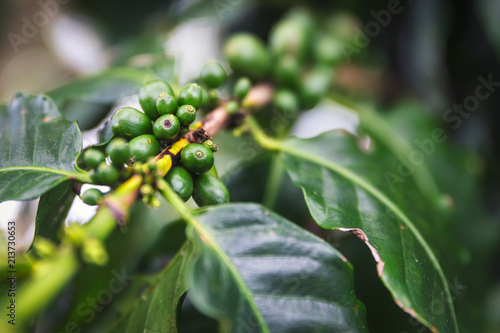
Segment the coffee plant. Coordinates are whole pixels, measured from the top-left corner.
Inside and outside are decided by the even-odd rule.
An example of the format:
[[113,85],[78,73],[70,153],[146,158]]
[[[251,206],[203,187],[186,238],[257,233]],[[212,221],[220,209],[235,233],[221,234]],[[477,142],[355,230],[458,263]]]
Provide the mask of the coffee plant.
[[[446,131],[415,101],[396,102],[389,112],[382,112],[372,103],[351,97],[349,90],[341,87],[341,69],[372,55],[370,47],[354,52],[346,47],[353,36],[344,28],[350,18],[300,7],[290,9],[268,30],[267,39],[248,31],[231,32],[220,47],[222,58],[208,61],[199,70],[199,75],[186,83],[160,74],[152,67],[116,66],[96,75],[77,79],[41,96],[18,92],[7,105],[0,105],[0,202],[39,200],[32,243],[28,250],[16,253],[2,251],[1,265],[9,283],[2,282],[0,298],[4,313],[0,332],[350,332],[385,331],[479,332],[483,321],[483,289],[477,283],[486,271],[487,255],[498,234],[482,212],[475,181],[478,159],[448,141]],[[316,117],[305,135],[296,135],[312,113],[325,107],[331,115],[338,109],[356,119],[353,130],[343,130],[335,122],[340,118]],[[74,223],[66,217],[75,199],[96,208],[88,223]],[[82,132],[97,127],[98,140],[83,148]],[[11,228],[1,237],[2,248],[15,248]],[[161,59],[158,67],[171,68],[178,59]],[[377,306],[385,319],[383,326],[375,326]],[[477,222],[476,231],[466,226]]]

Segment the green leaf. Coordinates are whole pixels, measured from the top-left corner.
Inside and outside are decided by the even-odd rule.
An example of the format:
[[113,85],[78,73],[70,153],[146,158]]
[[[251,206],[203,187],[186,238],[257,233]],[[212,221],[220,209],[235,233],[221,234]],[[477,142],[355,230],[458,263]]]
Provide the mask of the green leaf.
[[38,236],[46,238],[58,244],[58,238],[57,234],[64,222],[66,218],[72,203],[76,195],[73,190],[74,181],[66,181],[41,196],[39,201],[35,223],[35,228],[34,237],[31,245],[29,251],[31,250]]
[[316,222],[325,229],[338,229],[352,232],[366,242],[378,263],[379,274],[400,307],[430,328],[442,332],[458,331],[452,295],[441,261],[445,262],[448,270],[453,271],[452,260],[448,260],[446,247],[450,247],[445,227],[433,203],[426,200],[411,177],[404,179],[404,185],[395,189],[392,183],[386,176],[388,172],[397,173],[399,161],[381,146],[376,146],[374,151],[370,153],[362,152],[353,136],[338,131],[325,133],[315,138],[306,140],[294,138],[287,141],[280,147],[285,164],[294,183],[303,189],[311,213]]
[[[499,224],[494,222],[494,217],[487,217],[484,201],[479,191],[478,180],[481,176],[481,160],[479,156],[465,147],[454,144],[451,137],[444,136],[445,142],[433,142],[432,133],[441,129],[445,130],[447,126],[439,123],[417,102],[405,102],[397,105],[388,112],[380,115],[409,142],[420,143],[412,148],[416,151],[422,151],[422,147],[426,148],[428,155],[426,162],[440,190],[445,194],[442,206],[447,211],[447,215],[453,235],[467,250],[458,253],[464,264],[454,283],[458,283],[462,287],[467,286],[466,292],[458,289],[455,305],[461,329],[465,331],[485,331],[481,325],[485,323],[484,298],[490,294],[491,288],[489,281],[489,268],[493,259],[494,249],[497,245],[499,240]],[[479,284],[473,281],[484,281]],[[470,222],[474,220],[472,228]]]
[[475,7],[477,13],[480,18],[479,22],[483,25],[483,28],[490,43],[494,49],[496,53],[497,57],[500,57],[500,24],[497,18],[500,11],[500,1],[479,0],[474,3]]
[[[74,282],[77,287],[65,296],[72,299],[71,305],[66,307],[63,320],[57,320],[59,327],[44,328],[48,331],[65,331],[64,325],[68,322],[75,322],[83,332],[102,332],[108,330],[124,312],[130,309],[134,303],[126,295],[134,283],[139,280],[141,270],[159,272],[163,266],[155,263],[155,259],[150,254],[153,246],[158,243],[176,244],[177,239],[172,240],[172,235],[178,237],[183,234],[182,229],[178,232],[172,229],[179,218],[168,204],[163,201],[161,207],[157,209],[152,209],[140,201],[137,201],[130,212],[128,224],[119,230],[115,230],[106,241],[105,246],[108,252],[109,260],[105,266],[87,265],[80,270]],[[92,306],[87,303],[87,297],[98,297],[102,290],[110,290],[113,294],[112,302],[93,320],[88,320],[88,315],[81,315],[82,311],[88,313]],[[132,281],[127,280],[119,286],[110,287],[109,283],[115,278],[116,274],[135,277]],[[167,258],[172,259],[182,244],[182,240],[178,247],[169,251]],[[162,254],[167,252],[164,248]],[[159,261],[162,265],[165,261]]]
[[36,198],[66,180],[71,179],[78,179],[82,181],[90,181],[89,176],[83,173],[77,172],[75,168],[75,159],[82,147],[82,135],[76,123],[64,120],[54,104],[50,99],[43,95],[35,96],[19,93],[14,96],[10,104],[0,114],[0,202],[8,200],[30,200]]
[[151,75],[143,70],[131,68],[112,68],[96,75],[80,78],[68,84],[46,93],[52,98],[67,120],[77,120],[79,125],[82,130],[87,130],[98,124],[109,112],[112,105],[120,98],[137,94],[142,85]]
[[177,333],[177,315],[180,302],[187,290],[186,280],[184,276],[186,264],[191,255],[192,246],[187,242],[163,271],[159,273],[155,281],[151,284],[147,290],[136,298],[134,306],[110,332],[129,333],[144,332],[149,331],[154,332]]
[[235,204],[212,207],[197,215],[189,217],[188,237],[193,241],[194,255],[187,275],[190,287],[189,297],[201,312],[220,320],[223,332],[366,332],[364,305],[356,298],[353,287],[353,275],[352,268],[345,258],[327,243],[276,214],[254,204]]

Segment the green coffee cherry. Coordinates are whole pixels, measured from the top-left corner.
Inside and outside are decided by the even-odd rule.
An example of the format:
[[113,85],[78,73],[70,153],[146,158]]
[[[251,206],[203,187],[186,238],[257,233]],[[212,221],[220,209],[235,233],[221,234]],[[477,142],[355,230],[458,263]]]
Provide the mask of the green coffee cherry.
[[194,182],[193,198],[199,206],[212,205],[228,203],[230,199],[229,196],[229,192],[227,188],[213,173],[209,172],[205,172],[195,177]]
[[191,196],[193,192],[193,180],[191,175],[186,169],[181,166],[176,166],[170,170],[167,174],[165,178],[167,182],[174,191],[182,200],[187,201]]
[[124,107],[124,108],[117,110],[113,115],[110,122],[112,131],[115,136],[121,136],[128,139],[131,139],[140,135],[145,134],[151,133],[151,122],[148,116],[136,109],[129,107]]
[[112,165],[109,165],[105,163],[107,162],[102,162],[97,168],[96,170],[95,177],[97,181],[101,184],[111,186],[115,185],[119,179],[119,173],[117,169]]
[[280,57],[287,55],[291,55],[302,61],[305,57],[309,48],[310,42],[310,35],[308,29],[298,20],[287,19],[279,22],[273,27],[270,33],[270,48],[275,56]]
[[249,78],[245,77],[240,77],[234,86],[233,91],[233,95],[236,97],[241,100],[244,99],[247,94],[251,88],[252,84]]
[[328,68],[321,67],[317,67],[305,75],[301,82],[300,91],[300,95],[302,102],[307,109],[314,107],[322,97],[326,95],[330,86],[332,73]]
[[202,87],[201,86],[202,96],[202,101],[200,105],[201,108],[206,108],[210,106],[208,95],[208,93],[206,89]]
[[178,108],[178,104],[176,99],[173,94],[171,94],[167,92],[162,92],[158,97],[156,101],[156,107],[159,114],[160,115],[170,114],[174,114]]
[[179,121],[182,125],[188,125],[192,123],[196,118],[196,109],[191,105],[184,105],[178,108],[176,115]]
[[146,134],[137,137],[131,140],[128,144],[129,151],[130,157],[129,163],[140,162],[145,162],[151,157],[158,155],[161,151],[160,145],[158,141],[154,135]]
[[213,108],[219,104],[219,97],[218,93],[216,89],[213,89],[207,90],[201,87],[202,91],[202,102],[200,107],[205,109],[201,111],[206,111],[206,109]]
[[293,22],[301,26],[303,30],[307,32],[308,36],[311,37],[314,33],[317,20],[317,16],[309,10],[303,7],[296,7],[291,10],[284,16],[283,20],[289,22]]
[[329,35],[323,34],[317,38],[313,46],[313,53],[316,63],[328,66],[334,65],[338,63],[344,59],[344,54],[341,43],[334,37]]
[[89,167],[93,169],[97,168],[98,165],[104,161],[105,161],[105,155],[100,151],[96,149],[91,148],[86,150],[83,157],[85,162]]
[[179,132],[180,128],[180,123],[176,116],[172,114],[168,114],[162,116],[155,121],[153,125],[153,130],[154,134],[158,139],[163,140],[167,140],[176,137]]
[[278,59],[273,68],[273,76],[276,82],[280,85],[291,87],[296,87],[298,84],[301,70],[301,66],[298,60],[294,56],[287,55]]
[[215,165],[208,171],[207,172],[211,174],[217,178],[218,178],[218,173],[216,169]]
[[228,101],[225,106],[225,109],[228,114],[233,115],[237,114],[239,110],[239,106],[238,102],[234,101]]
[[227,74],[223,67],[217,62],[207,62],[202,68],[200,75],[200,82],[204,85],[210,88],[217,88],[223,85],[227,78]]
[[122,165],[128,162],[129,156],[129,151],[127,145],[127,141],[122,138],[116,138],[109,142],[106,148],[106,154],[109,155],[112,162],[117,165]]
[[234,72],[248,76],[255,79],[260,79],[266,75],[270,67],[270,55],[264,43],[257,37],[248,33],[241,33],[233,35],[225,44],[224,49],[225,56],[228,61],[230,66]]
[[200,86],[194,83],[193,83],[186,85],[181,91],[178,100],[178,105],[191,105],[196,109],[198,109],[201,104],[202,100],[202,91]]
[[188,170],[192,172],[199,173],[203,173],[207,171],[212,167],[214,163],[214,159],[212,151],[204,145],[194,143],[196,144],[190,144],[183,149],[181,153],[181,160],[184,167]]
[[278,89],[274,94],[273,98],[273,102],[274,106],[280,110],[280,111],[293,114],[299,112],[300,103],[299,99],[295,93],[287,89]]
[[339,11],[341,12],[336,12],[328,17],[325,21],[326,25],[325,30],[331,35],[343,42],[348,43],[352,43],[353,40],[358,37],[359,29],[363,29],[363,22],[360,21],[359,18],[345,11]]
[[208,91],[208,99],[210,104],[213,105],[217,105],[219,102],[219,95],[217,91],[218,90],[212,89]]
[[82,201],[86,204],[91,206],[98,205],[101,201],[103,197],[103,193],[100,190],[96,189],[87,189],[81,196]]
[[141,88],[139,94],[139,101],[142,108],[151,120],[156,120],[160,115],[157,110],[156,105],[157,99],[160,94],[166,92],[175,95],[170,85],[163,81],[159,80],[155,80],[145,83]]

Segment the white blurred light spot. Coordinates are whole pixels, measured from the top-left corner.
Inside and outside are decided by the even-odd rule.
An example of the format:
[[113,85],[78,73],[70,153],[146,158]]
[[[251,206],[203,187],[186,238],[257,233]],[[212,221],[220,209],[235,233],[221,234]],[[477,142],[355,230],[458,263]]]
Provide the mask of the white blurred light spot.
[[20,208],[21,206],[21,202],[15,201],[8,201],[0,203],[0,228],[5,230],[7,229],[7,225],[9,221],[15,221],[19,213]]
[[359,119],[357,115],[348,108],[341,105],[330,100],[324,100],[312,110],[301,115],[293,128],[291,134],[303,138],[310,138],[331,130],[341,129],[356,135],[356,130],[359,125]]
[[58,57],[68,66],[74,70],[81,73],[90,73],[105,69],[109,62],[109,55],[105,52],[103,43],[99,36],[98,31],[89,23],[77,17],[62,14],[56,18],[53,24],[51,24],[46,36],[47,42],[52,48]]
[[[77,196],[74,200],[66,218],[66,225],[69,223],[79,223],[81,224],[89,222],[90,220],[95,214],[98,206],[90,206],[86,204]],[[81,192],[82,194],[87,190],[91,188],[96,188],[100,190],[104,193],[108,192],[110,188],[107,186],[99,186],[84,184],[82,187]]]
[[202,67],[208,60],[216,59],[220,57],[219,46],[219,29],[207,19],[196,19],[184,23],[178,26],[171,34],[166,44],[166,54],[175,56],[176,62],[176,67],[180,82],[184,83],[193,78],[197,78]]

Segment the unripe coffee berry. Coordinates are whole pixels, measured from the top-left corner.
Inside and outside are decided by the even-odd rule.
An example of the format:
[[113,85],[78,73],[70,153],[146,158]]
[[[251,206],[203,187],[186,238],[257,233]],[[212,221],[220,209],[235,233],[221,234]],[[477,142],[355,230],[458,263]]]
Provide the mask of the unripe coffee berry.
[[198,109],[201,104],[202,100],[202,91],[200,86],[194,83],[193,83],[186,85],[181,91],[178,100],[178,105],[191,105],[196,109]]
[[149,158],[157,155],[161,152],[161,148],[159,143],[155,136],[147,134],[149,135],[143,135],[135,138],[128,143],[128,146],[130,154],[130,158],[129,163],[142,162],[146,162]]
[[129,107],[124,107],[124,108],[117,110],[113,115],[110,122],[112,131],[115,136],[121,136],[128,139],[131,139],[140,135],[151,133],[151,121],[149,117],[145,114],[136,109]]
[[97,166],[105,160],[105,155],[100,151],[99,150],[91,148],[86,150],[83,157],[85,162],[89,167],[93,169],[97,168]]
[[96,189],[88,189],[82,194],[81,198],[84,203],[91,206],[98,205],[101,201],[103,197],[103,193],[100,190]]
[[106,152],[110,157],[111,161],[118,166],[118,165],[122,165],[128,162],[129,156],[129,151],[127,145],[127,141],[122,138],[116,138],[109,142],[106,148]]
[[154,134],[158,139],[162,140],[166,140],[174,138],[179,133],[180,127],[180,123],[176,116],[172,114],[164,115],[157,119],[153,125],[153,130]]
[[214,159],[212,151],[204,145],[194,143],[196,144],[190,144],[183,149],[181,153],[181,160],[184,167],[188,170],[192,172],[199,173],[203,173],[211,169],[214,163]]
[[111,186],[112,186],[118,182],[119,178],[119,173],[117,169],[112,165],[109,165],[105,163],[107,162],[103,162],[97,167],[96,171],[95,176],[97,180],[100,184]]
[[266,75],[270,67],[270,55],[266,46],[259,38],[254,35],[247,33],[240,33],[232,36],[226,43],[224,47],[224,54],[234,72],[243,74],[256,79],[259,79]]
[[171,93],[164,92],[159,95],[156,102],[156,107],[159,114],[160,115],[170,114],[174,114],[178,108],[178,104],[176,99],[175,99],[174,95],[170,94]]
[[158,112],[156,105],[157,99],[160,94],[166,92],[175,95],[170,85],[163,81],[159,80],[155,80],[145,83],[141,88],[139,94],[139,101],[142,108],[151,120],[156,120],[160,115]]
[[200,79],[201,83],[209,88],[217,88],[223,85],[227,77],[226,71],[224,69],[219,63],[215,62],[207,62],[202,68],[200,75]]
[[196,109],[191,105],[182,105],[177,111],[176,115],[179,121],[182,125],[188,125],[192,123],[195,120],[196,116]]
[[228,101],[225,106],[225,109],[228,114],[233,115],[237,114],[239,110],[239,104],[235,101]]
[[297,94],[287,89],[278,89],[274,94],[273,99],[273,103],[276,108],[283,112],[292,114],[299,111],[300,104]]
[[249,78],[247,77],[241,77],[236,83],[234,86],[233,91],[234,96],[241,100],[245,97],[251,88],[252,84]]
[[180,166],[176,166],[170,170],[167,174],[165,178],[167,182],[175,193],[180,196],[182,200],[187,201],[191,197],[193,190],[193,180],[191,175],[184,167]]

